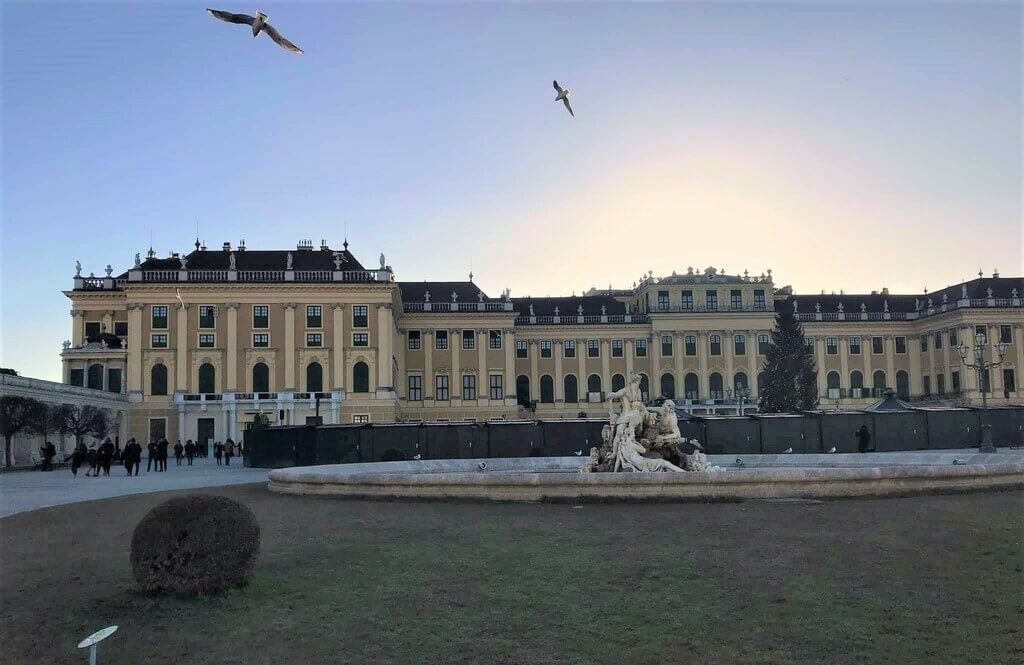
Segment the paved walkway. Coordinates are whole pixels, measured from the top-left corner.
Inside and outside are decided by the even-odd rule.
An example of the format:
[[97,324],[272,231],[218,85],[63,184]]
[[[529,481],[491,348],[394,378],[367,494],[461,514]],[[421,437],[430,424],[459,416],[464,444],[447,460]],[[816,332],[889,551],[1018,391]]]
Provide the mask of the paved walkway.
[[67,467],[51,472],[23,471],[0,473],[0,518],[17,513],[53,506],[140,493],[262,482],[266,482],[268,470],[245,468],[236,457],[231,466],[217,466],[214,459],[196,459],[192,467],[185,466],[177,467],[173,458],[168,461],[167,472],[145,472],[145,459],[138,477],[126,477],[124,467],[119,465],[112,467],[110,476],[85,477],[86,466],[80,469],[76,479]]

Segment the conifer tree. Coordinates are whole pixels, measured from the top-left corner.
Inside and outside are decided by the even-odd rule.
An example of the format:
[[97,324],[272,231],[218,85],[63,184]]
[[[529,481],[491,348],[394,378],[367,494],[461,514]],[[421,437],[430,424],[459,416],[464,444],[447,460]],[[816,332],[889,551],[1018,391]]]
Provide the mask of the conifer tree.
[[818,403],[817,380],[812,348],[805,345],[804,334],[791,301],[787,301],[777,313],[775,329],[772,334],[772,342],[768,348],[759,398],[759,406],[762,413],[794,412],[815,409]]

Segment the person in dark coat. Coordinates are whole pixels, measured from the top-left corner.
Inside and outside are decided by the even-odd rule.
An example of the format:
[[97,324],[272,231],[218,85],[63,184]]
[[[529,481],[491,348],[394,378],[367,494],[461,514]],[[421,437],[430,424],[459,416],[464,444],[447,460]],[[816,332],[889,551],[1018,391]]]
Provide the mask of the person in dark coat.
[[165,438],[162,438],[158,445],[158,453],[159,471],[166,471],[167,468],[168,452],[170,445],[169,441]]
[[147,472],[151,471],[155,465],[158,471],[159,470],[158,451],[158,446],[156,440],[151,440],[147,447],[148,460],[147,465]]
[[56,454],[56,449],[50,441],[45,441],[44,445],[40,449],[43,460],[41,470],[44,471],[52,471],[53,467],[52,462],[53,458]]
[[134,468],[134,475],[138,476],[140,467],[142,452],[142,446],[133,438],[128,443],[125,450],[124,455],[128,475],[131,476]]
[[193,463],[193,459],[196,453],[196,447],[192,440],[187,440],[184,449],[184,453],[187,460],[187,465],[192,467]]
[[78,470],[85,460],[86,458],[86,450],[84,444],[79,443],[74,450],[64,461],[71,461],[71,469],[74,477],[77,477]]
[[99,463],[104,473],[104,475],[109,476],[115,447],[110,438],[107,438],[99,449]]
[[176,461],[176,466],[181,466],[184,451],[184,447],[178,439],[173,448]]
[[217,465],[222,465],[223,447],[219,441],[214,443],[214,455]]
[[86,460],[90,468],[85,475],[88,476],[98,477],[99,469],[98,467],[99,455],[95,442],[88,449],[86,456]]
[[123,462],[123,450],[121,449],[119,440],[115,441],[115,446],[113,454],[113,463],[116,464]]
[[871,440],[871,434],[865,423],[855,432],[858,442],[858,452],[863,453],[868,453]]
[[225,442],[224,447],[224,457],[226,465],[230,465],[230,461],[235,454],[235,445],[232,439],[228,437]]

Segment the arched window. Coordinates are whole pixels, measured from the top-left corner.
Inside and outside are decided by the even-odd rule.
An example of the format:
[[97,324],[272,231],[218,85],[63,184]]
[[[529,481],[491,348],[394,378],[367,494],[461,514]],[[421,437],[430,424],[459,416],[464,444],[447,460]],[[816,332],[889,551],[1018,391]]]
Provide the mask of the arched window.
[[720,373],[716,372],[710,375],[709,382],[710,395],[711,399],[724,399],[723,379]]
[[103,367],[99,364],[93,364],[89,366],[87,376],[87,387],[91,389],[102,390],[103,384]]
[[353,366],[353,392],[358,393],[365,393],[369,392],[369,370],[367,364],[360,361]]
[[563,381],[564,387],[565,403],[575,403],[579,401],[577,379],[574,375],[569,374],[565,376]]
[[587,380],[587,385],[588,393],[601,393],[601,377],[596,374],[591,374]]
[[749,387],[748,379],[744,372],[738,372],[734,375],[733,386],[734,391]]
[[684,394],[686,399],[694,400],[699,399],[699,381],[698,376],[694,373],[687,373],[684,378]]
[[321,365],[317,362],[312,362],[307,365],[306,372],[306,392],[323,392],[323,370]]
[[896,374],[896,387],[897,395],[901,398],[906,399],[910,397],[909,380],[909,376],[907,372],[903,370],[899,370]]
[[516,396],[518,405],[528,406],[530,402],[530,384],[529,377],[523,375],[519,375],[516,380]]
[[660,388],[661,396],[667,399],[675,399],[675,377],[670,373],[664,373],[660,379]]
[[855,390],[863,389],[863,374],[857,370],[853,370],[850,375],[850,389]]
[[554,403],[554,398],[553,377],[549,375],[542,375],[540,379],[540,401],[543,403]]
[[270,392],[269,369],[265,363],[259,362],[252,368],[253,392],[258,393],[265,393]]
[[167,395],[168,387],[168,371],[165,365],[159,363],[152,366],[151,371],[151,380],[150,391],[151,395]]
[[880,396],[887,386],[886,385],[886,376],[884,371],[880,370],[876,370],[873,375],[873,391],[875,396]]
[[216,393],[215,380],[215,370],[212,364],[208,363],[204,363],[199,367],[198,374],[198,393]]
[[611,381],[611,387],[613,392],[620,390],[625,387],[625,377],[621,374],[613,374]]
[[826,378],[827,394],[830,399],[837,399],[841,397],[841,379],[839,373],[835,371],[831,371],[827,373]]
[[641,373],[640,388],[642,399],[645,402],[649,400],[649,384],[648,375]]

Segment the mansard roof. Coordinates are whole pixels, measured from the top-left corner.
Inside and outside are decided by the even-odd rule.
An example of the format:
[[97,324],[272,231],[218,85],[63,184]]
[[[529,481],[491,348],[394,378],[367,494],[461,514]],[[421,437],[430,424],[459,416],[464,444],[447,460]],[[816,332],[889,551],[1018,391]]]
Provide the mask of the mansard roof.
[[528,315],[532,304],[535,316],[553,316],[557,306],[559,315],[564,316],[576,315],[581,305],[583,309],[583,315],[602,315],[601,308],[605,308],[605,315],[626,314],[626,305],[610,296],[596,296],[542,297],[529,297],[513,298],[514,309],[522,315]]
[[868,312],[884,312],[887,303],[889,312],[899,312],[910,313],[927,308],[929,298],[935,308],[943,304],[943,295],[949,305],[964,298],[973,299],[987,299],[990,288],[994,299],[1008,299],[1014,297],[1013,293],[1016,288],[1017,297],[1024,297],[1024,278],[989,277],[971,280],[962,284],[948,287],[932,293],[908,294],[875,293],[865,294],[797,294],[784,298],[776,298],[777,309],[795,299],[797,303],[797,311],[801,313],[812,313],[816,311],[815,305],[820,305],[821,313],[833,313],[839,311],[839,304],[843,305],[843,311],[847,313],[857,313],[861,311],[861,303],[865,305]]
[[[419,282],[398,282],[403,302],[408,303],[416,302],[421,303],[427,301],[426,294],[430,292],[430,302],[452,302],[452,292],[456,293],[458,303],[474,303],[479,301],[479,294],[483,292],[481,288],[472,281],[421,281]],[[484,292],[484,301],[492,300]]]
[[[245,248],[236,248],[231,250],[221,249],[211,250],[197,249],[184,256],[184,261],[188,270],[228,270],[230,266],[230,256],[233,252],[235,259],[235,269],[240,271],[285,270],[288,263],[287,254],[292,254],[292,269],[304,271],[327,271],[335,269],[334,255],[336,254],[342,259],[339,270],[348,271],[366,270],[347,248],[342,250],[322,249],[265,250],[252,250]],[[139,269],[146,270],[179,270],[183,264],[181,258],[152,258],[145,259]]]

